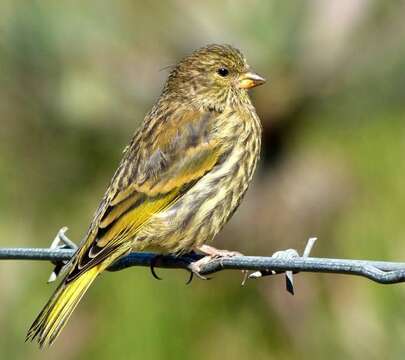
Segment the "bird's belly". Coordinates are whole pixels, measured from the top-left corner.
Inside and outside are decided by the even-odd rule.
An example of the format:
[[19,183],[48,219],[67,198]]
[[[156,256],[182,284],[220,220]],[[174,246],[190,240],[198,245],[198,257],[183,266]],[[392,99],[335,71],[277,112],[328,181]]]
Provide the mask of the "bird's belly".
[[151,250],[164,253],[176,253],[187,252],[200,245],[212,239],[221,229],[237,208],[250,182],[257,160],[258,154],[253,154],[244,146],[234,148],[229,157],[223,162],[214,167],[211,171],[202,178],[176,202],[165,210],[153,216],[140,231],[134,240],[134,250]]

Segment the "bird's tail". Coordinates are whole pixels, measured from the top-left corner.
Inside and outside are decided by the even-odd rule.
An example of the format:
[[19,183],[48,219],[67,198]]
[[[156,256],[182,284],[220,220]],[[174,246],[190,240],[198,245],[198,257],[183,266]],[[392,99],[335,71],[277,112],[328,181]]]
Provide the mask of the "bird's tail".
[[102,263],[91,268],[80,275],[75,279],[67,283],[63,281],[56,290],[48,302],[30,327],[26,339],[31,341],[36,339],[41,347],[51,345],[59,334],[86,291],[95,279],[99,273],[105,269]]

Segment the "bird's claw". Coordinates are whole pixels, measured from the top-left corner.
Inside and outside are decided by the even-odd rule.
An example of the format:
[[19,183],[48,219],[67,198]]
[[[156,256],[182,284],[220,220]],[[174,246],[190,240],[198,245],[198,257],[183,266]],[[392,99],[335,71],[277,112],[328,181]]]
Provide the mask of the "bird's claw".
[[150,271],[153,277],[158,280],[162,280],[162,278],[158,276],[155,270],[155,268],[159,261],[160,260],[162,259],[163,255],[157,254],[159,255],[154,256],[151,261],[150,264]]
[[186,285],[192,284],[191,283],[194,277],[194,274],[191,270],[190,272],[189,279],[187,280]]
[[[273,275],[281,273],[285,273],[286,283],[286,289],[290,294],[294,295],[294,280],[293,275],[297,273],[290,270],[279,272],[270,269],[268,270],[262,270],[254,272],[247,277],[250,279],[256,279],[264,276]],[[288,249],[286,250],[278,251],[273,254],[271,258],[282,259],[291,259],[299,257],[299,253],[294,249]],[[302,256],[303,258],[308,257],[317,239],[316,237],[309,238],[305,248]]]
[[[50,249],[55,250],[64,249],[68,249],[77,250],[77,245],[66,236],[66,233],[69,227],[63,226],[58,232],[50,246]],[[58,276],[68,262],[68,259],[63,261],[51,261],[55,266],[51,274],[48,279],[48,283],[55,281]]]

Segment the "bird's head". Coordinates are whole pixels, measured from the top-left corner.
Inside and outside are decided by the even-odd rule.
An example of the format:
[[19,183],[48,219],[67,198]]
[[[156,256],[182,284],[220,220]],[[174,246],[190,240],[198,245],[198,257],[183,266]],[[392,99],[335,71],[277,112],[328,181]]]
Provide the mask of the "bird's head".
[[246,94],[247,90],[264,83],[266,80],[251,70],[243,54],[237,49],[229,45],[209,45],[197,50],[190,55],[181,60],[171,73],[165,88],[166,92],[179,97],[183,101],[191,102],[196,105],[205,108],[219,110],[223,110],[227,104],[238,103],[242,102],[248,98]]

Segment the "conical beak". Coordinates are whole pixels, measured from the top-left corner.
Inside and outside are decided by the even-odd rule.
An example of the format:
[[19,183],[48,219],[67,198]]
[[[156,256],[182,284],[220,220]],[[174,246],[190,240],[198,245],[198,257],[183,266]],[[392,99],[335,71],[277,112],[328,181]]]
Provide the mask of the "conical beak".
[[245,73],[239,77],[238,87],[244,89],[250,89],[257,86],[264,84],[267,80],[265,79],[259,75],[253,72],[248,72],[246,73]]

